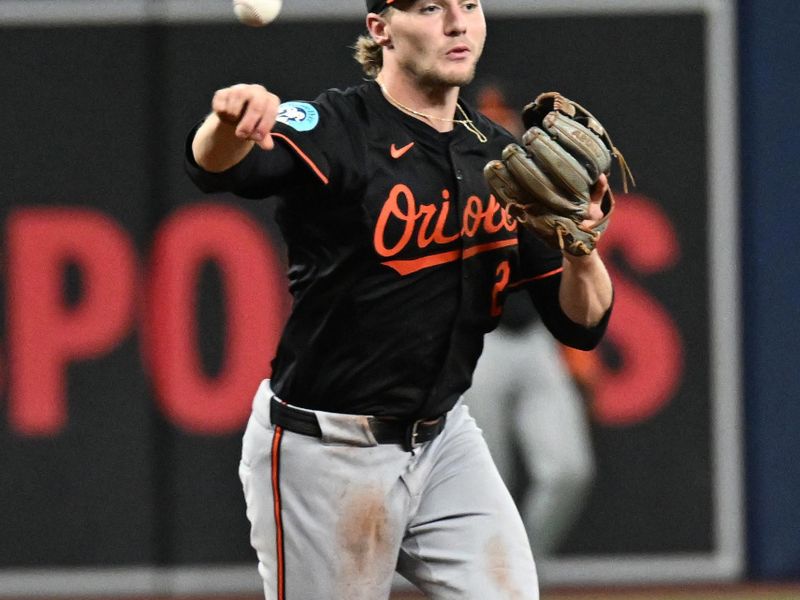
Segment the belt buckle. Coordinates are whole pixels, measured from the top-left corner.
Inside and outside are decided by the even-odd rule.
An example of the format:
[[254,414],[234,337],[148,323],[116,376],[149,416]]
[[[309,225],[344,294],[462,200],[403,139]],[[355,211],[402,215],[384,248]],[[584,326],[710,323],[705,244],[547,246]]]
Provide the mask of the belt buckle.
[[411,452],[422,444],[416,440],[419,434],[418,427],[423,421],[423,419],[418,419],[411,424],[406,430],[406,434],[404,442],[404,449]]

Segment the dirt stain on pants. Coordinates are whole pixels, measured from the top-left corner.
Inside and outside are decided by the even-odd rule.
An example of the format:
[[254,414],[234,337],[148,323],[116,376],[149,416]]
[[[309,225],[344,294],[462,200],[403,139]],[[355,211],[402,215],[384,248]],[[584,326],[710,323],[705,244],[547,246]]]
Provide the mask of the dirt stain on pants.
[[498,590],[505,593],[497,598],[506,598],[510,600],[522,600],[523,595],[511,579],[510,574],[512,570],[509,564],[508,557],[508,552],[500,536],[491,537],[487,542],[486,547],[487,564],[489,576],[498,585]]
[[337,528],[337,537],[342,554],[334,559],[339,563],[337,583],[339,597],[354,600],[373,600],[379,596],[388,579],[392,578],[397,558],[384,491],[378,485],[347,492],[342,500],[342,512]]

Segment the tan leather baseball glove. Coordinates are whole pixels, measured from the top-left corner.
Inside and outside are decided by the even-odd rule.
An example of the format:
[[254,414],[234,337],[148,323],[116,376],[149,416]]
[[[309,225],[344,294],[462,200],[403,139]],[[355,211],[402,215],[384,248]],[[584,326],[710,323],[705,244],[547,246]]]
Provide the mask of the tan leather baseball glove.
[[540,95],[523,109],[523,121],[527,130],[522,137],[523,146],[511,144],[504,149],[501,159],[490,161],[484,169],[484,175],[493,194],[513,218],[533,230],[550,245],[574,255],[585,255],[594,250],[601,235],[608,225],[615,201],[610,188],[603,199],[603,218],[588,224],[591,192],[601,174],[609,175],[613,158],[618,160],[622,174],[624,189],[627,193],[628,178],[636,184],[621,152],[615,147],[601,123],[587,109],[555,92],[547,92]]

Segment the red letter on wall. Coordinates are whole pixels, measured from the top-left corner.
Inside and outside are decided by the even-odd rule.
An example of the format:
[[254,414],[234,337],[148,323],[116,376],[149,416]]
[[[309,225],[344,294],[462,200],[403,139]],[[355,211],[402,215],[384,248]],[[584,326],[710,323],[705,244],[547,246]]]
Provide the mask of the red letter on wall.
[[[622,369],[613,371],[605,367],[595,390],[594,410],[596,419],[605,425],[622,426],[644,422],[660,411],[672,399],[681,379],[683,368],[683,343],[677,326],[664,307],[645,290],[608,264],[615,287],[615,306],[606,337],[616,348],[622,359]],[[604,253],[619,252],[637,274],[645,275],[666,270],[675,264],[680,256],[680,247],[669,219],[654,200],[638,195],[620,195],[615,212],[613,226],[609,228],[602,241]]]
[[[55,435],[67,423],[67,406],[65,370],[69,362],[96,357],[112,349],[128,330],[132,322],[134,280],[136,272],[136,257],[127,234],[114,222],[102,214],[81,209],[40,208],[20,210],[11,214],[7,221],[8,279],[9,423],[14,430],[24,435]],[[64,284],[66,267],[71,264],[79,270],[81,284],[80,295],[72,305],[66,301]]]
[[[181,210],[167,220],[160,229],[153,248],[145,338],[148,357],[158,399],[164,412],[172,422],[190,433],[201,434],[226,434],[240,430],[249,418],[251,402],[259,381],[268,375],[268,369],[285,316],[286,295],[282,264],[260,228],[242,211],[222,205],[203,203]],[[221,371],[212,378],[204,372],[197,344],[196,297],[201,268],[209,259],[218,266],[223,283],[226,314],[225,350]]]

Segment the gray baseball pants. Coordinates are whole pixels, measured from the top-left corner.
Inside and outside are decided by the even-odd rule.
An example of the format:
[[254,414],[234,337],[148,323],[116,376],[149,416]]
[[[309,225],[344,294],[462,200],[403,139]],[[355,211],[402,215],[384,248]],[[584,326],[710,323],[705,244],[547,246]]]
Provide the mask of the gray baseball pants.
[[435,439],[407,452],[399,444],[376,444],[364,417],[315,411],[322,433],[322,438],[287,431],[271,424],[269,406],[272,393],[265,379],[254,398],[253,411],[244,436],[240,471],[251,528],[251,543],[257,553],[266,600],[381,600],[389,597],[395,570],[433,599],[486,600],[539,600],[537,575],[525,529],[511,497],[493,463],[481,433],[461,401],[450,411],[443,431]]

